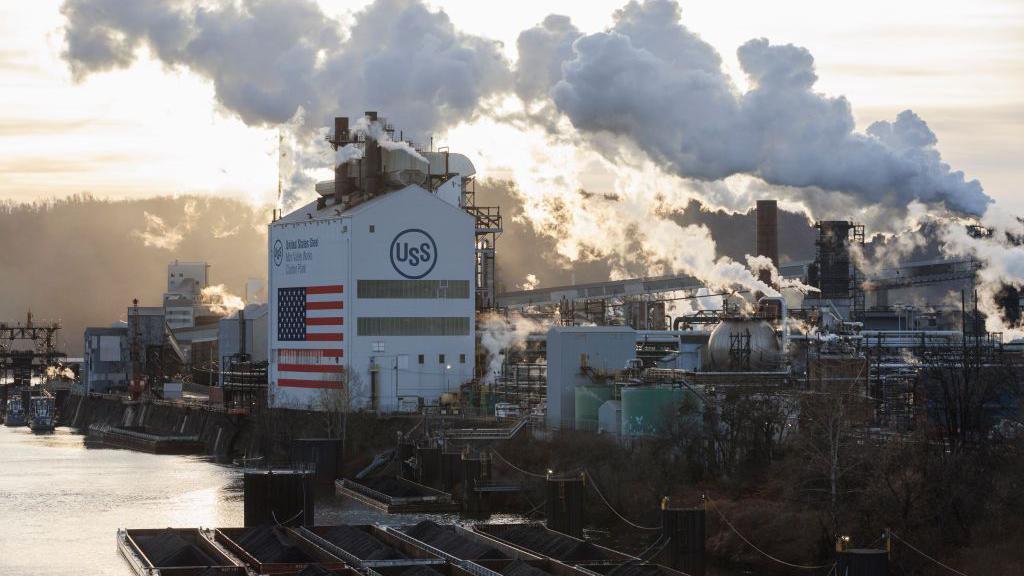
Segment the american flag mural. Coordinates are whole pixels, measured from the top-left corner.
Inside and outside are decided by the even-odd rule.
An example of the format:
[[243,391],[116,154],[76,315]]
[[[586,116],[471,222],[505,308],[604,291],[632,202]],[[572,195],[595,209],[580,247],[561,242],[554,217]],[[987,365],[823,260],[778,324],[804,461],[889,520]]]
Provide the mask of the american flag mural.
[[278,369],[278,386],[285,387],[318,388],[340,388],[343,383],[344,370],[343,329],[344,323],[343,286],[337,285],[279,288],[277,303],[277,342],[313,343],[313,347],[280,348],[276,350]]

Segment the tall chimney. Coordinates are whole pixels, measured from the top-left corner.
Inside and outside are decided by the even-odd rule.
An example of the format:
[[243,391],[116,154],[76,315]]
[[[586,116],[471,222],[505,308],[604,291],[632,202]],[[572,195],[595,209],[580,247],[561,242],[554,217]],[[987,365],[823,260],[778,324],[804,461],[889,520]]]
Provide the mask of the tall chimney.
[[[380,191],[383,165],[381,148],[375,137],[367,133],[365,140],[363,154],[363,180],[362,185],[364,194],[366,199],[376,196]],[[377,111],[368,111],[364,114],[368,120],[373,123],[378,121]]]
[[[776,200],[758,200],[756,206],[756,255],[770,258],[775,267],[779,267],[778,254],[778,209]],[[771,277],[769,272],[761,271],[758,278],[767,284],[771,284]]]
[[349,119],[346,117],[335,117],[334,124],[334,137],[332,143],[338,146],[343,146],[346,141],[347,143],[349,136]]
[[247,336],[244,308],[238,311],[239,331],[239,348],[238,350],[240,357],[244,358],[247,354],[246,345]]
[[[334,191],[335,201],[335,205],[340,205],[343,201],[344,197],[350,193],[350,182],[348,176],[348,170],[345,164],[335,166]],[[349,139],[349,119],[346,117],[335,117],[334,124],[334,133],[332,143],[336,149],[345,145]]]

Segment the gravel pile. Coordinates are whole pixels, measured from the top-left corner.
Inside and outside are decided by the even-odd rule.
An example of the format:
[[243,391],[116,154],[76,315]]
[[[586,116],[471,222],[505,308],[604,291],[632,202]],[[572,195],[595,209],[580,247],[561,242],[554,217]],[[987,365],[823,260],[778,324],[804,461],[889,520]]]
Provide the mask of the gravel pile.
[[261,563],[282,563],[313,562],[317,561],[300,549],[294,546],[290,538],[276,527],[266,526],[245,528],[239,535],[230,537],[238,544]]
[[383,560],[404,559],[408,557],[381,541],[362,529],[346,525],[340,525],[323,528],[318,530],[318,535],[353,555],[362,560]]
[[210,566],[220,565],[219,561],[191,541],[173,530],[167,529],[154,534],[140,535],[132,535],[132,537],[155,567]]
[[405,533],[417,539],[460,559],[472,560],[491,559],[505,559],[509,557],[496,548],[476,542],[458,534],[453,526],[441,526],[430,520],[425,520],[405,530]]
[[537,524],[521,524],[499,525],[495,524],[480,527],[482,531],[542,555],[566,562],[579,562],[608,560],[608,554],[590,542],[580,541],[547,529]]

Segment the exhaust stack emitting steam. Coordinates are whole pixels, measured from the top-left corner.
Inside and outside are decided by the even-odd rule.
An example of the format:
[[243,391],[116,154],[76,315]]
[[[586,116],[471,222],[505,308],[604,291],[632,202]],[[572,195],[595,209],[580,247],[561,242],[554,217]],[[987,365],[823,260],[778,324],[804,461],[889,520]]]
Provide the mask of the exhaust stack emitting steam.
[[[141,2],[128,9],[114,0],[64,0],[66,59],[75,78],[131,65],[143,46],[165,65],[186,68],[212,81],[218,103],[250,125],[277,125],[288,133],[290,168],[283,184],[286,206],[313,192],[309,170],[320,167],[323,128],[338,111],[379,109],[416,137],[476,128],[487,142],[502,141],[509,150],[484,152],[505,158],[513,175],[525,215],[536,233],[555,239],[561,262],[590,258],[607,258],[616,277],[664,273],[691,274],[714,288],[738,288],[778,295],[756,272],[767,270],[755,257],[744,263],[716,257],[716,245],[705,226],[680,226],[672,216],[691,199],[733,211],[746,211],[758,197],[773,197],[815,219],[852,216],[878,232],[895,232],[924,212],[956,218],[985,216],[992,201],[980,184],[943,162],[935,132],[911,109],[857,132],[850,101],[817,92],[814,58],[806,48],[755,38],[737,48],[738,62],[750,88],[742,91],[725,71],[718,51],[685,26],[678,3],[667,0],[631,1],[615,12],[608,29],[590,34],[578,29],[567,16],[551,15],[518,36],[516,63],[506,61],[498,42],[457,30],[444,12],[431,10],[420,0],[376,0],[352,16],[348,29],[309,0],[272,0]],[[1024,276],[1016,252],[996,239],[972,239],[951,231],[946,236],[946,254],[970,254],[985,261],[981,277],[1019,286]],[[597,164],[613,181],[613,200],[587,200],[581,195],[580,175]],[[173,229],[152,220],[146,240],[168,248],[175,244]],[[405,143],[380,137],[380,144],[418,154]],[[335,162],[358,158],[358,149],[339,149]],[[897,243],[889,258],[913,248]]]

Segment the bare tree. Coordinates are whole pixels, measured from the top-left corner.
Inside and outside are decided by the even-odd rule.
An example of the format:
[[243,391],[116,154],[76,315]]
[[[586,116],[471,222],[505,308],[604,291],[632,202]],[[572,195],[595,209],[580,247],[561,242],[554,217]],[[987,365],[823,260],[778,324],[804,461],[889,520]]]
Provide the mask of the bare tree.
[[321,389],[320,396],[316,407],[321,418],[328,438],[340,438],[343,450],[346,443],[348,416],[356,407],[355,403],[363,391],[363,380],[359,374],[346,368],[342,373],[338,387]]
[[802,405],[798,445],[804,460],[808,476],[804,490],[809,493],[823,495],[828,509],[828,540],[834,540],[840,533],[841,517],[844,506],[844,497],[852,491],[849,475],[861,466],[864,454],[863,445],[865,436],[857,433],[871,417],[871,402],[862,394],[862,383],[859,376],[848,382],[838,383],[808,394]]

